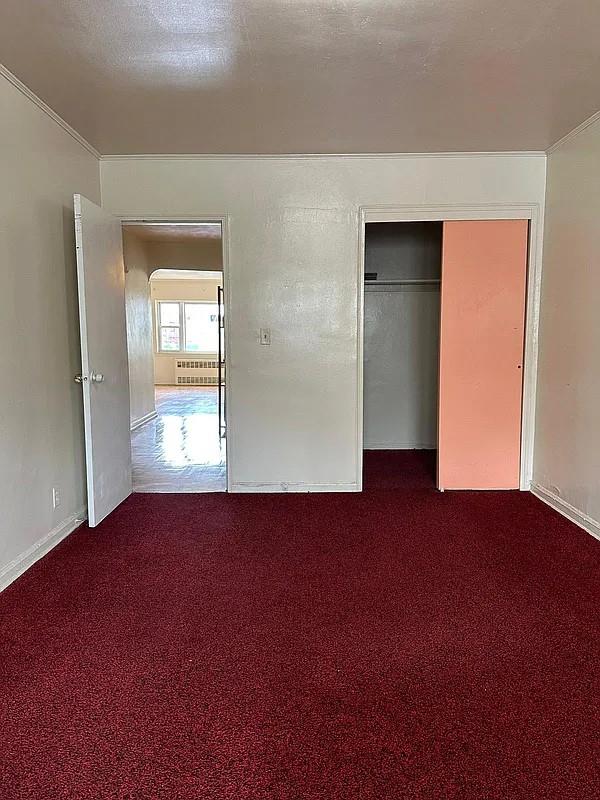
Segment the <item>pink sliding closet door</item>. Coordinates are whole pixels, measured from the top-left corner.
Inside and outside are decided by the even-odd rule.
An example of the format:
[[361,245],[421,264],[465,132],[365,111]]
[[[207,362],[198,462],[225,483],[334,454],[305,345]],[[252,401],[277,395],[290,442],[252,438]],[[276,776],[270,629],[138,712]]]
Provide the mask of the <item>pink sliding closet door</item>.
[[528,220],[494,220],[490,221],[452,221],[444,223],[442,267],[439,408],[438,487],[444,489],[513,489],[519,487],[523,357],[528,225]]

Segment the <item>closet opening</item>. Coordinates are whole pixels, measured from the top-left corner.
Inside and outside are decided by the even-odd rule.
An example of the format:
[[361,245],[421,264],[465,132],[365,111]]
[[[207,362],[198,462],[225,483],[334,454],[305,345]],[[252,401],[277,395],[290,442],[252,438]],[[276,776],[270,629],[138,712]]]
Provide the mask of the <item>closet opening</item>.
[[435,488],[436,482],[440,329],[440,298],[443,222],[419,222],[377,222],[365,224],[364,249],[363,440],[363,471],[365,488]]

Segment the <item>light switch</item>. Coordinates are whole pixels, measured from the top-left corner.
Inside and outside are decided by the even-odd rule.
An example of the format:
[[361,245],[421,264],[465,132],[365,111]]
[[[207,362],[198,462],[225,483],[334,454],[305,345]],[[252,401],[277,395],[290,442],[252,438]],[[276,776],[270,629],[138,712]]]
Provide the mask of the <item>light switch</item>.
[[271,345],[271,332],[269,328],[260,328],[260,345]]

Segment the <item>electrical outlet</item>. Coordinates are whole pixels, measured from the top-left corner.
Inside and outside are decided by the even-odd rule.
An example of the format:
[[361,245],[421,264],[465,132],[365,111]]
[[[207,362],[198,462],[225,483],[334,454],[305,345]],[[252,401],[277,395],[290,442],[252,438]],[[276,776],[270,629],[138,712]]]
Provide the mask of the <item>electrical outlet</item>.
[[53,509],[57,509],[61,504],[61,500],[60,491],[58,487],[53,487],[52,491],[52,495]]

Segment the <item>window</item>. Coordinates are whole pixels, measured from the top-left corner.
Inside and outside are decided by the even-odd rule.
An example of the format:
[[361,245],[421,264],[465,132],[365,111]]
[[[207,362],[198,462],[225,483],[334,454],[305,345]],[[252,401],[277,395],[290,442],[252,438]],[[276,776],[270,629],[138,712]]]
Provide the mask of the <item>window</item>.
[[181,339],[180,310],[180,304],[171,302],[158,302],[159,332],[159,350],[164,351],[179,351]]
[[218,315],[217,304],[209,303],[184,303],[184,314],[185,348],[186,352],[217,352],[218,344]]
[[157,301],[158,352],[216,353],[218,349],[218,307],[216,303],[199,301],[193,302]]

